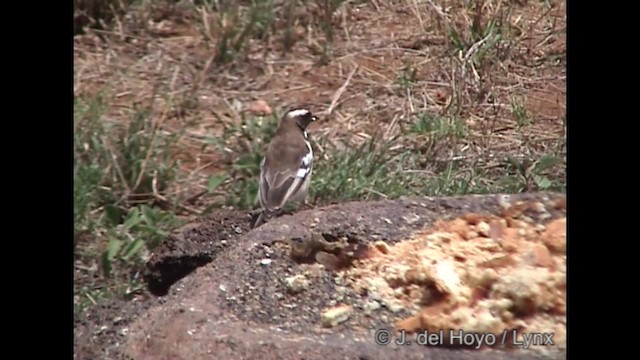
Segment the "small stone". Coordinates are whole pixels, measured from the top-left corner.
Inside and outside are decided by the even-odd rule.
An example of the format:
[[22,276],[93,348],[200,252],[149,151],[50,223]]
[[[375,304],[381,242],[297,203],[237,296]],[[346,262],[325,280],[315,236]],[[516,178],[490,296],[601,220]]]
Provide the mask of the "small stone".
[[530,217],[525,215],[524,215],[521,216],[522,221],[524,221],[525,223],[532,224],[536,222]]
[[263,259],[260,262],[261,265],[265,265],[266,266],[271,264],[272,260],[267,258]]
[[546,209],[544,204],[540,202],[535,202],[530,205],[533,210],[539,213],[543,213],[546,212]]
[[410,216],[404,216],[403,218],[405,222],[409,225],[412,225],[416,223],[416,222],[420,220],[420,216],[416,215],[418,214],[414,214]]
[[467,232],[466,232],[464,237],[462,237],[466,240],[474,239],[478,237],[478,233],[474,231],[469,231]]
[[482,221],[478,223],[476,227],[477,231],[481,236],[486,237],[490,237],[490,229],[491,231],[490,225],[483,221]]
[[369,290],[369,298],[370,300],[379,302],[382,301],[382,296],[380,296],[380,294],[375,291]]
[[326,310],[322,313],[321,317],[321,321],[324,327],[333,327],[348,320],[349,316],[350,316],[352,311],[352,307],[348,305],[339,305],[339,306]]
[[403,310],[404,308],[404,306],[399,302],[401,301],[389,301],[391,302],[387,302],[385,305],[389,311],[390,311],[393,313],[397,313]]
[[263,116],[267,116],[272,114],[272,110],[268,104],[263,100],[257,100],[250,105],[249,111],[255,115]]
[[552,261],[551,255],[547,247],[541,244],[535,244],[532,249],[528,252],[527,257],[531,265],[545,267],[550,267],[553,263],[553,259]]
[[219,286],[219,290],[222,292],[226,292],[227,290],[225,286],[226,285],[220,284]]
[[382,241],[376,241],[374,244],[374,246],[377,250],[383,254],[388,254],[390,250],[388,244]]
[[543,304],[545,292],[539,284],[544,282],[543,278],[547,276],[545,272],[537,270],[524,269],[512,272],[504,276],[500,277],[492,287],[490,296],[497,298],[508,298],[514,303],[510,310],[517,315],[531,314]]
[[511,197],[508,195],[499,195],[498,198],[498,202],[501,207],[505,209],[509,209],[511,206],[511,202],[510,204]]
[[381,307],[381,305],[378,301],[374,300],[369,300],[371,301],[366,302],[364,306],[364,309],[365,313],[369,314],[377,310]]
[[505,322],[509,322],[513,321],[515,317],[513,313],[509,311],[503,311],[500,315],[501,319]]
[[299,293],[307,289],[309,285],[309,282],[307,278],[303,275],[296,275],[291,277],[287,277],[285,280],[286,285],[289,291],[295,294],[295,293]]
[[346,287],[342,286],[336,286],[334,290],[336,294],[340,295],[344,295],[348,291]]

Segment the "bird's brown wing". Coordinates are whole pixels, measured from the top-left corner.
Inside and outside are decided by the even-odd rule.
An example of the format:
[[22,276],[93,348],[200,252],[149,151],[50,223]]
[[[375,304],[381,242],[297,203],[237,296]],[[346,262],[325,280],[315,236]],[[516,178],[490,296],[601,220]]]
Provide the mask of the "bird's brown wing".
[[269,210],[280,209],[305,180],[305,176],[299,176],[303,158],[306,154],[306,145],[300,146],[294,143],[287,143],[276,147],[281,150],[276,153],[274,144],[267,149],[266,155],[261,164],[261,171],[259,185],[259,190],[260,200],[262,207]]

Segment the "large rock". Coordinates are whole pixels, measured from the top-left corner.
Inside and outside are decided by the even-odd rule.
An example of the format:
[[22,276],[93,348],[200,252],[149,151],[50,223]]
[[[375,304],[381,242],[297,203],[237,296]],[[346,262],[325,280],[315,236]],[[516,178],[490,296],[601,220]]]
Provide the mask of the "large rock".
[[[248,230],[249,218],[245,213],[219,213],[201,220],[167,241],[150,262],[147,277],[154,291],[168,294],[158,299],[123,305],[110,314],[108,309],[89,313],[87,318],[79,320],[76,329],[76,358],[182,359],[462,359],[515,359],[566,358],[562,345],[558,350],[489,349],[483,350],[413,345],[395,346],[393,325],[417,315],[415,307],[388,308],[371,294],[364,294],[347,286],[337,272],[371,258],[370,249],[392,246],[440,220],[452,219],[469,213],[506,216],[510,222],[524,221],[541,227],[567,215],[563,203],[564,194],[536,193],[512,195],[485,195],[442,198],[407,198],[394,201],[352,202],[304,211],[274,219],[257,229]],[[528,262],[548,266],[550,253],[536,244]],[[378,329],[387,329],[392,335],[392,344],[376,345],[375,335]],[[489,237],[495,230],[482,224],[476,226],[477,232]],[[561,247],[554,238],[554,257]],[[197,270],[173,284],[179,277],[187,274],[192,268]],[[292,257],[291,246],[299,252]]]

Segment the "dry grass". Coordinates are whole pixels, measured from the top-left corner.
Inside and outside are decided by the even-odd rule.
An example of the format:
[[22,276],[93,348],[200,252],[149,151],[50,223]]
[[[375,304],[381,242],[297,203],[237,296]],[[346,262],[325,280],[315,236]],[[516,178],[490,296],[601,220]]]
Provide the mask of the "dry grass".
[[[436,0],[317,1],[300,4],[294,1],[256,1],[265,6],[254,16],[261,16],[250,29],[251,36],[241,35],[251,6],[222,11],[209,2],[146,2],[116,14],[110,25],[100,30],[89,30],[75,37],[74,72],[74,95],[88,100],[99,94],[107,106],[102,120],[126,123],[138,107],[152,108],[150,119],[165,134],[188,130],[173,151],[185,175],[163,195],[175,198],[184,216],[200,212],[215,199],[227,197],[231,181],[247,175],[229,170],[243,152],[259,151],[261,143],[228,131],[245,123],[252,103],[262,99],[277,112],[294,104],[307,104],[323,118],[309,130],[318,141],[320,163],[331,159],[333,153],[362,146],[372,139],[392,144],[388,151],[410,151],[413,161],[403,163],[402,172],[431,178],[455,166],[455,176],[475,182],[474,188],[520,191],[564,187],[566,88],[566,24],[565,1],[524,1],[492,0],[464,1]],[[213,195],[205,196],[209,177],[226,173],[226,180]],[[220,50],[225,37],[228,44],[242,45],[224,57]],[[549,166],[552,156],[561,160],[557,166]]]

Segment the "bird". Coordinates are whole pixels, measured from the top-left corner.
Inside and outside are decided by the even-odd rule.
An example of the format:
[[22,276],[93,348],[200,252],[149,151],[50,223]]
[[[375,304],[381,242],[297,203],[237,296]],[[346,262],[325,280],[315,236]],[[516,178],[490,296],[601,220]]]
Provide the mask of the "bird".
[[274,135],[266,149],[260,165],[258,196],[261,210],[253,226],[255,228],[263,224],[268,216],[277,211],[281,211],[288,203],[306,203],[313,169],[313,150],[308,137],[307,126],[318,119],[309,109],[300,107],[293,107],[283,114]]

